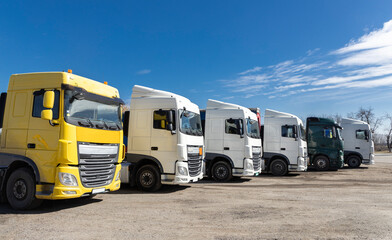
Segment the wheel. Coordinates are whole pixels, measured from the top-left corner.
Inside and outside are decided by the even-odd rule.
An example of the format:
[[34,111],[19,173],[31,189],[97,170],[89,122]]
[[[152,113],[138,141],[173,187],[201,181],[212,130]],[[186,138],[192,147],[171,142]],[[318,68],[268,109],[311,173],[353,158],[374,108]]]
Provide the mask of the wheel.
[[19,210],[33,209],[39,206],[43,201],[39,199],[36,199],[35,195],[36,189],[34,177],[32,172],[27,168],[20,168],[11,173],[11,174],[7,181],[6,188],[6,193],[7,199],[12,208]]
[[220,182],[224,182],[229,181],[232,177],[232,170],[230,165],[226,162],[222,161],[217,161],[212,167],[212,178],[216,181]]
[[144,191],[153,192],[158,190],[161,186],[161,179],[159,170],[153,165],[147,165],[143,166],[139,169],[138,170],[136,174],[136,184],[139,189]]
[[280,159],[276,159],[275,161],[274,159],[270,166],[271,173],[276,176],[283,176],[287,174],[288,172],[288,168],[287,164],[284,160]]
[[350,168],[358,168],[361,164],[361,159],[357,156],[349,156],[348,160],[347,158],[347,163]]
[[323,156],[319,156],[315,159],[314,163],[314,167],[315,165],[316,169],[320,171],[324,171],[329,169],[329,159],[327,157]]

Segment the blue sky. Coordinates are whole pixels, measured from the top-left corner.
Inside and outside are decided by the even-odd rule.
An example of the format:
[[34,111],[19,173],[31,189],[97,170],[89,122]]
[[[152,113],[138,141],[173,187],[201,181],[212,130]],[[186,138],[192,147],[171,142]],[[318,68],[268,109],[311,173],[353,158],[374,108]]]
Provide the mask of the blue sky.
[[365,107],[372,106],[379,116],[392,111],[392,54],[392,1],[347,1],[211,1],[0,1],[0,91],[6,91],[9,76],[14,73],[73,70],[75,74],[85,76],[101,82],[106,81],[118,88],[123,99],[129,99],[133,85],[138,84],[184,95],[203,108],[208,98],[230,102],[251,107],[268,108],[292,113],[304,117],[314,114],[343,114],[355,111],[361,106]]

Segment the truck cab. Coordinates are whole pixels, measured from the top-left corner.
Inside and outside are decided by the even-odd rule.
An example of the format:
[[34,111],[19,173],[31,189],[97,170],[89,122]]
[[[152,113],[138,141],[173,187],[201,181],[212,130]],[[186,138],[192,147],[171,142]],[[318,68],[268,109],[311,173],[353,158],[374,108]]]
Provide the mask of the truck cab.
[[101,83],[76,75],[69,71],[68,73],[62,72],[15,74],[11,76],[7,93],[1,94],[0,111],[0,126],[1,130],[0,147],[0,188],[2,196],[14,209],[27,209],[37,207],[42,199],[64,199],[95,195],[101,193],[118,190],[120,186],[120,164],[125,155],[125,148],[123,144],[123,134],[121,122],[121,107],[123,103],[119,96],[118,90],[105,84]]
[[313,166],[318,170],[336,170],[343,167],[344,163],[343,140],[341,134],[341,127],[334,121],[330,119],[324,118],[313,117],[309,117],[307,120],[306,132],[309,160],[309,164]]
[[372,133],[369,124],[365,122],[358,120],[343,118],[341,122],[342,129],[342,136],[344,140],[344,161],[348,166],[352,168],[356,168],[363,164],[369,165],[374,163],[374,143],[372,139]]
[[124,162],[121,176],[122,182],[135,186],[144,191],[157,191],[161,186],[161,184],[180,184],[199,181],[203,178],[203,172],[204,144],[199,107],[186,98],[176,94],[141,86],[135,85],[131,96],[130,111],[125,113],[124,120],[124,133],[127,140],[127,151],[126,158]]
[[261,152],[262,152],[260,137],[259,126],[256,114],[252,113],[249,109],[238,105],[212,100],[208,100],[206,110],[202,110],[202,118],[205,141],[206,153],[205,162],[206,160],[206,169],[205,174],[217,181],[228,181],[234,176],[252,176],[257,175],[261,172],[262,166]]
[[290,171],[306,171],[308,159],[307,152],[307,146],[305,130],[301,119],[294,115],[267,109],[265,109],[264,124],[261,128],[263,132],[263,158],[265,161],[265,171],[270,171],[273,175],[280,176],[286,175]]

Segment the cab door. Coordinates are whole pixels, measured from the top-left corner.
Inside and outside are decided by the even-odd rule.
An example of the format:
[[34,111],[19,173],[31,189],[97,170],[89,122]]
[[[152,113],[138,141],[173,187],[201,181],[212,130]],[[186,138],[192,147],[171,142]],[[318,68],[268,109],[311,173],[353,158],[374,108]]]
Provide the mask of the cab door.
[[223,151],[224,155],[230,157],[234,163],[234,168],[243,168],[243,162],[245,155],[245,150],[244,127],[244,123],[243,119],[235,119],[229,118],[231,119],[225,119],[225,125],[224,123],[225,129],[224,138]]
[[[172,131],[176,131],[175,126],[176,126],[175,119],[175,111],[168,109],[159,109],[152,111],[153,117],[151,135],[151,155],[159,161],[162,165],[164,173],[175,173],[175,165],[174,163],[177,159],[177,134],[172,134]],[[169,130],[168,127],[169,122],[168,119],[169,114],[172,114],[174,123],[172,121],[173,130]]]
[[281,126],[281,140],[280,153],[284,155],[289,159],[291,165],[292,164],[297,164],[298,150],[297,130],[295,125],[285,125]]
[[[38,168],[40,173],[41,182],[54,183],[55,181],[55,177],[56,167],[58,163],[57,159],[58,145],[60,133],[60,126],[57,124],[51,125],[49,121],[41,119],[41,112],[45,109],[43,106],[43,99],[45,90],[38,89],[31,92],[30,98],[32,99],[32,103],[29,114],[31,114],[29,119],[28,126],[27,147],[26,156],[34,161]],[[55,121],[60,119],[60,91],[55,89],[55,98],[53,110],[53,120]]]
[[369,137],[368,130],[358,129],[355,132],[355,137],[356,137],[354,146],[355,150],[356,151],[360,153],[364,159],[368,159],[369,158],[371,143],[369,139],[368,141]]

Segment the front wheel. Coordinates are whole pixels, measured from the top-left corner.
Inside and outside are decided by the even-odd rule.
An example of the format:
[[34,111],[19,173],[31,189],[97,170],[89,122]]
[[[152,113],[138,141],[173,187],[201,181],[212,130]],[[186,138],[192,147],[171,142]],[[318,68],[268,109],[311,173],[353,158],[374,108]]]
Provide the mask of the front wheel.
[[32,209],[38,207],[43,201],[39,199],[36,199],[35,195],[36,189],[34,177],[32,172],[27,168],[20,168],[11,173],[6,185],[6,193],[7,199],[12,208],[20,210]]
[[349,167],[352,168],[357,168],[361,165],[361,161],[359,157],[357,156],[350,156],[347,161]]
[[218,161],[220,162],[216,162],[212,167],[212,178],[216,181],[221,182],[225,182],[229,181],[232,177],[232,172],[231,167],[228,163],[223,161]]
[[314,164],[317,170],[322,171],[328,170],[329,168],[329,161],[327,157],[323,156],[319,156],[315,159]]
[[153,192],[159,190],[161,187],[161,179],[159,171],[156,166],[152,165],[145,165],[140,168],[137,172],[136,177],[136,181],[137,187],[141,190],[149,192]]
[[271,172],[273,175],[278,176],[283,176],[287,174],[288,172],[288,168],[287,164],[284,160],[278,159],[277,159],[273,161],[270,166]]

